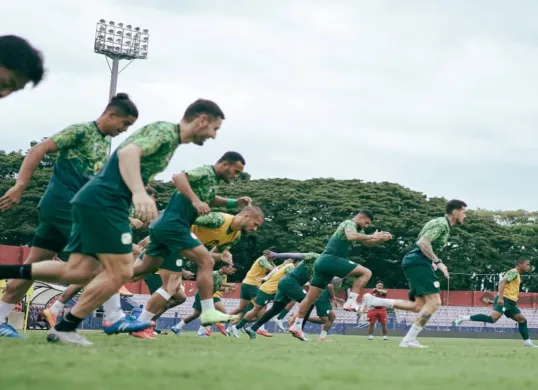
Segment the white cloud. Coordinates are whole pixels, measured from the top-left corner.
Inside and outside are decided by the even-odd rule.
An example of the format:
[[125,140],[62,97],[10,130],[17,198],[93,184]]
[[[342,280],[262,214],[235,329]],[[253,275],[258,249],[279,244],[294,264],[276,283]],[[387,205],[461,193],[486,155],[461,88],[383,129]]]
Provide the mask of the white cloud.
[[305,178],[326,176],[397,182],[432,196],[461,197],[473,207],[536,209],[534,174],[538,167],[536,122],[538,49],[534,37],[538,28],[533,19],[538,7],[533,1],[517,1],[494,6],[484,1],[406,1],[405,5],[390,1],[274,1],[270,3],[245,1],[106,1],[82,2],[34,0],[3,5],[2,33],[19,33],[44,50],[49,71],[47,80],[35,90],[22,92],[0,102],[2,149],[25,149],[30,141],[47,136],[69,124],[94,119],[101,111],[108,95],[108,77],[105,59],[93,53],[94,23],[102,17],[129,22],[151,30],[149,60],[135,62],[120,75],[118,90],[129,92],[142,112],[136,127],[155,120],[179,120],[186,105],[198,97],[212,98],[221,105],[228,117],[217,140],[202,147],[182,146],[161,179],[176,171],[215,161],[225,150],[238,150],[247,157],[247,168],[254,178],[275,177]]

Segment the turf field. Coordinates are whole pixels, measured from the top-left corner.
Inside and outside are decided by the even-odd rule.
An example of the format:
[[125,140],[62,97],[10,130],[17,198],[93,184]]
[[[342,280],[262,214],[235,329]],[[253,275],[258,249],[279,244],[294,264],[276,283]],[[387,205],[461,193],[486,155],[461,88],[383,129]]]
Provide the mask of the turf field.
[[279,335],[271,339],[258,337],[257,341],[249,341],[245,334],[239,339],[229,339],[215,332],[210,338],[200,339],[192,332],[179,337],[172,334],[162,335],[154,340],[139,340],[125,335],[109,336],[95,332],[85,334],[96,344],[90,348],[47,344],[44,332],[30,331],[28,339],[0,339],[0,388],[9,390],[38,388],[59,390],[86,389],[112,390],[157,389],[222,389],[272,389],[411,389],[415,390],[468,389],[536,389],[538,385],[536,366],[538,359],[538,349],[525,349],[518,340],[423,339],[424,344],[431,346],[429,350],[412,350],[397,348],[397,338],[384,342],[380,338],[370,341],[358,336],[332,336],[330,343],[300,342],[287,335]]

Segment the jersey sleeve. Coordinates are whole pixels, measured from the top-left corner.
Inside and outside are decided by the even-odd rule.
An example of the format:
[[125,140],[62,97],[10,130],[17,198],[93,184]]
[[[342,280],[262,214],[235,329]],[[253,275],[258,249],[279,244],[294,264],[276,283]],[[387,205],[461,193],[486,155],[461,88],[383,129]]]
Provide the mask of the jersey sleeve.
[[220,227],[225,221],[224,217],[220,213],[214,212],[208,213],[210,214],[200,216],[195,220],[193,224],[197,226],[213,229]]
[[441,224],[433,222],[429,222],[424,228],[424,229],[423,233],[421,237],[423,237],[427,239],[431,242],[435,241],[445,234],[446,234],[448,230],[448,226],[445,224]]
[[266,269],[273,267],[273,266],[265,256],[263,256],[260,258],[259,265],[262,267]]
[[50,138],[56,145],[59,150],[63,150],[68,149],[73,147],[79,143],[84,139],[86,128],[85,126],[74,125],[66,128],[50,137]]
[[211,171],[212,167],[202,166],[185,172],[188,178],[189,183],[192,185],[207,179],[208,178],[214,173],[212,172]]
[[306,253],[303,258],[303,261],[306,263],[313,263],[319,256],[319,254],[310,252],[312,253]]
[[353,233],[357,233],[357,226],[353,221],[349,220],[342,222],[342,231],[350,231]]
[[147,133],[145,136],[138,138],[134,139],[131,143],[136,145],[140,147],[142,151],[142,156],[149,156],[155,154],[163,144],[173,143],[177,143],[177,136],[173,129],[168,125],[163,123],[159,123],[152,126],[152,131]]
[[284,270],[284,273],[287,274],[291,272],[292,272],[295,267],[294,268],[293,264],[287,264]]
[[515,269],[513,269],[509,271],[504,275],[504,279],[510,282],[514,280],[518,277],[519,274],[518,273]]

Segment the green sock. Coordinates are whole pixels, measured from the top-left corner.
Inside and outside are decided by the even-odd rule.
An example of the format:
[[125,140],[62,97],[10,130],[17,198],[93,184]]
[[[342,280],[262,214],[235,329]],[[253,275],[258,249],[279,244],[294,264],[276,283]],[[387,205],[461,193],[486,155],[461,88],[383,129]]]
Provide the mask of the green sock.
[[289,311],[285,309],[283,309],[280,313],[277,318],[279,319],[277,320],[283,320],[288,313]]
[[523,323],[519,323],[519,331],[524,341],[529,339],[529,331],[527,325],[527,321],[526,319]]
[[244,327],[248,322],[248,320],[244,318],[242,318],[236,327],[238,329],[240,329]]
[[470,320],[475,322],[479,322],[494,323],[494,321],[490,316],[483,314],[475,314],[470,317]]

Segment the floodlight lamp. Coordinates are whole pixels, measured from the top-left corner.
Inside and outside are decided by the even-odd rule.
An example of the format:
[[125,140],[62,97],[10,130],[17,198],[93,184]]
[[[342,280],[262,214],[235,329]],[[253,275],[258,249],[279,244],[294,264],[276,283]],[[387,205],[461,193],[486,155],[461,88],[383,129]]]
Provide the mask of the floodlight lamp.
[[137,31],[140,31],[140,29],[141,28],[137,27],[136,26],[135,31],[139,32]]
[[113,38],[112,37],[108,37],[107,40],[108,41],[109,41],[113,42]]
[[118,23],[119,28],[120,27],[123,27],[123,23],[119,22],[121,23]]
[[109,24],[109,25],[114,26],[115,25],[114,21],[110,21]]
[[123,44],[128,45],[132,44],[131,43],[131,41],[127,41]]
[[102,19],[100,19],[99,22],[102,23],[106,23],[106,20]]
[[125,27],[128,29],[132,29],[132,27],[130,24]]
[[148,33],[148,29],[144,29],[143,31],[144,33]]
[[128,31],[125,35],[125,36],[130,37],[133,35],[129,32]]
[[144,42],[148,42],[148,37],[144,37],[143,40]]
[[110,29],[109,28],[108,33],[113,34],[114,33],[114,29]]

